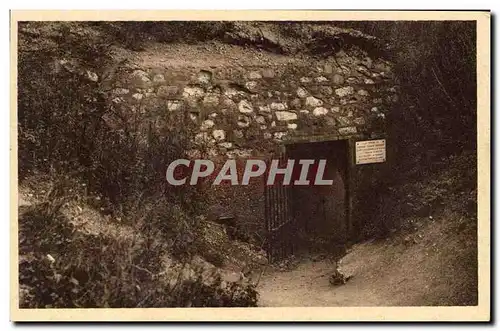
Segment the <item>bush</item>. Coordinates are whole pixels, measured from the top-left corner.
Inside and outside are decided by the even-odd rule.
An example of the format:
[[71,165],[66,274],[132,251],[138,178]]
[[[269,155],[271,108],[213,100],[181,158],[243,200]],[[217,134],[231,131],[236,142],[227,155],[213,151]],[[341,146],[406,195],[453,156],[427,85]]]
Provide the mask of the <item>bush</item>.
[[52,208],[53,203],[48,202],[30,207],[21,214],[19,225],[20,258],[19,262],[20,308],[71,308],[75,307],[90,308],[164,307],[257,306],[257,293],[253,285],[242,283],[225,283],[216,269],[209,270],[194,264],[188,258],[180,264],[165,265],[166,253],[169,248],[163,240],[150,236],[145,237],[139,234],[135,237],[122,240],[95,235],[84,234],[76,230],[62,214]]

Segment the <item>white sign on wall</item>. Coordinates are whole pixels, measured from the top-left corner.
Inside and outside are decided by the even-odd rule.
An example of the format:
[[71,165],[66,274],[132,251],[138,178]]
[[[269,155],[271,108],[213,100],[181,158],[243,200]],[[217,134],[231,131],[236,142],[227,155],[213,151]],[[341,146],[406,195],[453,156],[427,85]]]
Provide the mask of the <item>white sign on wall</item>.
[[359,141],[355,143],[355,148],[356,164],[360,164],[379,163],[386,161],[386,139],[378,139],[380,140]]

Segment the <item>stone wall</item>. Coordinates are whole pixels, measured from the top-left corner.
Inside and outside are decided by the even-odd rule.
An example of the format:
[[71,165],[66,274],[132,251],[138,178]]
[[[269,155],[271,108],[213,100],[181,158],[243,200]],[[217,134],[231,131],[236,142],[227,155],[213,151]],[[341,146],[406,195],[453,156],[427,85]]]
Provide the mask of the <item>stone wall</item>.
[[176,112],[184,114],[198,126],[198,131],[193,138],[198,143],[210,146],[210,155],[218,155],[248,157],[254,155],[256,150],[265,150],[282,141],[317,139],[375,138],[383,136],[385,131],[385,120],[391,105],[398,99],[389,62],[366,56],[355,58],[340,52],[336,58],[313,60],[307,65],[291,63],[269,66],[264,65],[248,66],[231,65],[205,68],[183,67],[137,67],[113,82],[111,98],[112,102],[130,108],[130,112],[152,113],[156,125],[161,126],[162,113]]
[[[383,59],[373,58],[362,52],[355,57],[341,51],[334,57],[316,59],[312,58],[284,57],[278,62],[257,58],[239,58],[246,63],[239,65],[239,59],[220,58],[214,63],[191,65],[189,59],[180,65],[168,60],[151,64],[143,61],[132,65],[115,79],[104,82],[110,92],[110,102],[126,116],[138,113],[151,127],[162,128],[175,113],[196,128],[192,138],[197,147],[189,151],[192,158],[200,157],[200,150],[208,151],[208,156],[215,160],[256,158],[268,158],[282,143],[348,139],[352,141],[385,137],[387,115],[398,99],[398,95],[391,64]],[[243,224],[262,224],[264,216],[262,192],[254,187],[229,187],[224,189],[214,188],[216,200],[241,217]],[[357,200],[357,192],[366,188],[384,165],[376,164],[357,167],[350,172],[354,176],[351,195],[353,209],[359,208],[363,202]],[[111,113],[106,119],[112,129],[118,128]],[[363,220],[354,220],[356,227],[362,226]]]

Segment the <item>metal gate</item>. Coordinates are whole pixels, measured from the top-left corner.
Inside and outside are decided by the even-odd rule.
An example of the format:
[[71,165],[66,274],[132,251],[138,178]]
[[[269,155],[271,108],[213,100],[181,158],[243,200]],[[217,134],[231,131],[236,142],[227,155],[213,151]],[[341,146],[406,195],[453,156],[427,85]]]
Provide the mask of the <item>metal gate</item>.
[[[264,180],[265,219],[267,234],[266,246],[267,256],[270,263],[273,263],[294,254],[295,246],[294,239],[295,233],[293,212],[291,202],[290,204],[292,191],[290,185],[284,185],[283,180],[284,175],[277,175],[273,185],[267,185],[267,176],[263,176]],[[287,159],[284,153],[279,155],[280,167],[286,167]],[[270,160],[267,165],[267,172],[271,164]]]

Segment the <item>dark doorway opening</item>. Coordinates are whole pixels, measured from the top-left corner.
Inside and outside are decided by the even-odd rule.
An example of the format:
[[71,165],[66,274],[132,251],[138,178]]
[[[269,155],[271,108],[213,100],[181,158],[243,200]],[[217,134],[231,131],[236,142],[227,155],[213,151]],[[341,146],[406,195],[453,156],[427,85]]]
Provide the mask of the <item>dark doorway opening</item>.
[[349,201],[348,179],[349,153],[347,140],[338,140],[286,145],[286,151],[288,159],[313,159],[316,166],[320,160],[326,160],[326,166],[323,179],[333,181],[332,185],[319,186],[314,184],[316,171],[311,171],[309,175],[310,184],[306,186],[292,186],[289,203],[293,206],[292,214],[297,227],[297,247],[299,252],[313,253],[322,252],[336,254],[341,254],[349,238]]
[[[295,167],[292,177],[292,184],[284,189],[279,187],[268,188],[266,198],[266,220],[269,228],[273,231],[268,237],[270,250],[267,251],[270,259],[274,261],[284,258],[291,253],[295,255],[325,253],[331,256],[338,256],[343,255],[350,235],[349,185],[349,166],[350,162],[349,145],[347,140],[339,140],[335,141],[328,141],[286,144],[285,149],[285,155],[281,155],[281,158],[294,159],[297,166],[300,159],[315,160],[308,173],[309,185],[293,185],[294,181],[300,177],[300,166]],[[315,185],[318,164],[320,160],[326,160],[326,166],[322,178],[334,182],[330,185]],[[284,217],[280,216],[279,210],[285,210]],[[288,246],[285,250],[279,248],[282,244]],[[279,227],[273,224],[277,218]]]

